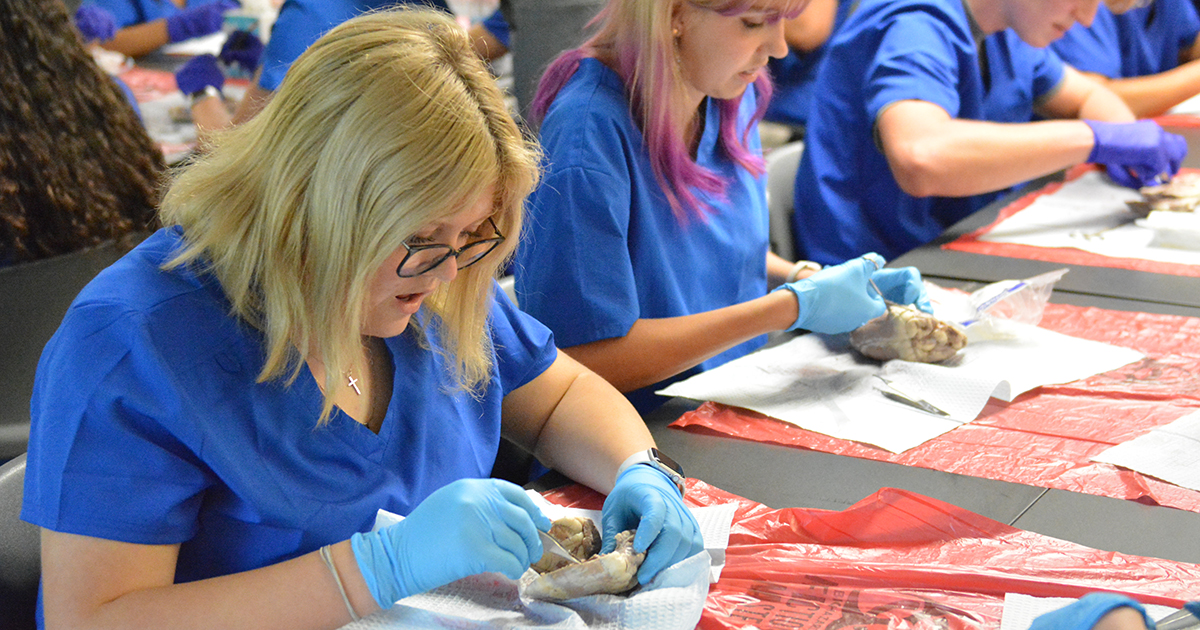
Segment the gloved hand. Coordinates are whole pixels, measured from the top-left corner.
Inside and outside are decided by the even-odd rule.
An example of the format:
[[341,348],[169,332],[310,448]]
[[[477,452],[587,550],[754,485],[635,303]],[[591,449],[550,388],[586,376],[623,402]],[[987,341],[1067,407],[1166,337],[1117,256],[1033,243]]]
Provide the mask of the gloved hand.
[[234,0],[219,0],[215,2],[185,9],[166,18],[168,38],[171,42],[178,42],[215,33],[221,29],[225,12],[241,6]]
[[247,74],[252,74],[257,68],[265,46],[258,37],[248,31],[236,30],[230,34],[219,53],[218,59],[227,65],[236,65]]
[[519,486],[497,479],[463,479],[444,486],[426,498],[401,522],[375,532],[357,533],[351,537],[351,545],[359,568],[376,602],[385,610],[406,596],[424,592],[470,575],[494,571],[515,579],[541,557],[543,550],[536,529],[548,531],[551,523]]
[[1087,162],[1104,165],[1110,178],[1118,184],[1132,188],[1164,183],[1178,171],[1187,152],[1186,141],[1180,136],[1165,131],[1154,121],[1144,120],[1128,123],[1112,123],[1088,120],[1083,120],[1093,131],[1095,142]]
[[819,333],[834,334],[851,331],[873,318],[883,314],[887,310],[884,301],[867,281],[884,263],[884,259],[877,254],[871,253],[835,266],[827,267],[807,278],[783,285],[775,290],[791,290],[799,302],[799,315],[789,330],[804,329]]
[[1117,608],[1124,606],[1132,607],[1142,613],[1148,629],[1153,630],[1155,625],[1152,619],[1146,614],[1143,606],[1135,600],[1127,596],[1109,593],[1091,593],[1060,609],[1040,615],[1033,622],[1028,630],[1089,630],[1106,614]]
[[912,304],[919,310],[932,314],[933,309],[919,271],[914,266],[894,269],[880,269],[874,272],[871,277],[876,286],[883,292],[883,297],[890,301],[900,304]]
[[199,92],[210,84],[220,90],[224,84],[225,78],[214,56],[210,54],[195,56],[176,72],[175,77],[178,88],[186,96]]
[[647,554],[638,571],[639,584],[646,584],[665,568],[704,550],[704,543],[697,521],[684,504],[678,488],[666,475],[648,465],[636,464],[622,472],[602,508],[602,554],[615,550],[615,535],[620,532],[636,528],[633,547],[636,552]]
[[112,40],[115,36],[117,28],[114,17],[111,12],[100,7],[89,5],[84,5],[79,7],[75,14],[75,24],[85,41],[99,41],[104,42]]

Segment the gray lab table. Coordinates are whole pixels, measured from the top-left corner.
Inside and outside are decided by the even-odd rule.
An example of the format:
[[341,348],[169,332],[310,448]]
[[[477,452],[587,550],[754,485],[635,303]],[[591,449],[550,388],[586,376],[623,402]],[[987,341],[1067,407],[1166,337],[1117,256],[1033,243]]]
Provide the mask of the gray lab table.
[[[727,491],[775,508],[799,507],[841,510],[884,487],[900,488],[936,498],[1016,527],[1105,550],[1200,563],[1200,514],[1136,502],[999,481],[745,440],[693,430],[672,429],[667,426],[682,414],[698,406],[700,402],[676,398],[645,418],[660,449],[680,461],[687,474]],[[1116,298],[1056,292],[1051,301],[1119,310],[1200,316],[1200,307],[1148,304]],[[979,284],[944,281],[940,284],[971,290]]]
[[915,266],[926,276],[934,280],[945,279],[991,282],[1009,279],[1022,279],[1064,267],[1072,269],[1056,284],[1056,291],[1077,293],[1172,305],[1200,307],[1200,278],[1177,276],[1114,268],[1071,265],[1035,260],[987,255],[944,249],[940,246],[993,222],[1003,208],[1023,195],[1033,192],[1061,178],[1056,176],[1041,179],[1020,190],[996,201],[952,226],[936,240],[890,261],[889,266]]

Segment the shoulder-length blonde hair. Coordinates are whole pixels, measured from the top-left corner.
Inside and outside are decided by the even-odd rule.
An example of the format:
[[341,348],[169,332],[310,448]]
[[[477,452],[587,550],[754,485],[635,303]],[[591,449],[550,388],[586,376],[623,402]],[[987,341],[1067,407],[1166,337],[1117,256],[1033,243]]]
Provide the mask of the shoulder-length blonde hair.
[[[493,187],[494,220],[502,234],[520,235],[523,200],[538,182],[538,148],[516,126],[489,71],[472,50],[465,32],[447,14],[427,9],[401,9],[358,16],[326,34],[297,60],[269,104],[255,119],[218,137],[210,153],[180,175],[167,193],[162,208],[163,223],[181,225],[187,246],[168,266],[197,262],[216,275],[236,315],[265,332],[267,353],[258,380],[296,379],[304,357],[317,356],[325,366],[325,391],[331,392],[361,355],[361,333],[369,280],[386,258],[422,227],[468,208],[489,185]],[[511,237],[492,256],[461,272],[454,282],[440,287],[426,302],[430,325],[438,327],[441,348],[461,389],[476,394],[485,386],[491,367],[491,347],[486,328],[494,275],[517,245]],[[334,404],[327,395],[318,424],[326,422]]]

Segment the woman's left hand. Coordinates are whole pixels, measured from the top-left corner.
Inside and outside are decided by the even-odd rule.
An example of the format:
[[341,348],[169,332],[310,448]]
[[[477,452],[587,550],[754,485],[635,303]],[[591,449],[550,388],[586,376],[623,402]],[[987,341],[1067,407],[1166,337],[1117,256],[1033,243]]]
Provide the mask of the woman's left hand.
[[611,552],[615,547],[615,534],[637,527],[633,545],[635,552],[646,552],[646,557],[638,571],[639,584],[646,584],[665,568],[705,550],[698,523],[684,504],[679,490],[665,474],[648,465],[633,465],[619,476],[613,489],[605,501],[602,512],[602,553]]

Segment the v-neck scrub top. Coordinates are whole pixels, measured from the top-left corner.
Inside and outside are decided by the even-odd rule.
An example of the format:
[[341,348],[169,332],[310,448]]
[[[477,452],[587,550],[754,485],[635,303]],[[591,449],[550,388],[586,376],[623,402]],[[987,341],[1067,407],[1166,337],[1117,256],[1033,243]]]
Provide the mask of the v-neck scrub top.
[[[560,348],[626,335],[636,320],[697,314],[758,298],[766,293],[766,255],[768,247],[768,218],[763,177],[756,177],[727,157],[718,139],[720,110],[713,99],[706,99],[706,118],[695,161],[728,181],[724,199],[700,195],[712,210],[702,218],[693,214],[682,221],[674,214],[652,169],[641,131],[633,119],[620,76],[596,59],[585,58],[554,100],[539,130],[547,164],[544,180],[530,198],[525,233],[513,268],[519,305],[553,330]],[[763,346],[765,336],[746,341],[702,363],[697,369],[709,369]],[[666,382],[626,394],[642,413],[666,400],[652,393]],[[753,89],[747,90],[739,106],[738,130],[747,129],[756,105]],[[756,126],[749,133],[748,148],[761,152]],[[696,373],[694,368],[671,381]]]
[[495,357],[491,379],[480,398],[448,391],[453,384],[441,354],[436,326],[423,326],[432,350],[421,346],[412,330],[385,340],[395,369],[392,398],[378,435],[335,408],[327,426],[315,427],[324,400],[306,366],[293,382],[254,382],[266,356],[261,333],[229,315],[230,305],[213,277],[184,269],[160,270],[182,241],[176,228],[159,231],[96,278],[76,299],[40,359],[32,402],[32,423],[22,519],[52,530],[140,544],[181,544],[175,581],[185,582],[257,568],[302,555],[370,528],[380,508],[405,515],[436,489],[461,478],[488,478],[499,446],[501,397],[547,370],[557,354],[550,331],[512,305],[497,286],[489,323]]
[[[963,197],[914,197],[900,190],[874,134],[878,117],[888,106],[903,100],[921,100],[940,106],[953,118],[1008,123],[1029,123],[1036,104],[1052,95],[1063,79],[1063,64],[1054,53],[1025,44],[1011,29],[995,33],[977,45],[971,21],[961,0],[864,0],[832,39],[815,83],[816,99],[810,112],[802,157],[796,180],[793,225],[800,257],[826,264],[839,263],[872,251],[891,259],[933,239],[951,225],[985,205],[1006,191]],[[986,77],[981,64],[980,45],[984,51]]]

